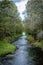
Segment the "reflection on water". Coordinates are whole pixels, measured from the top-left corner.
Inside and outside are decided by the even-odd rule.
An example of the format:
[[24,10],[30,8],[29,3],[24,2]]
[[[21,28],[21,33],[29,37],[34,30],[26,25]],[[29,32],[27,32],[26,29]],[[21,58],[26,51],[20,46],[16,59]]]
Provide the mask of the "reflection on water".
[[12,44],[14,44],[19,48],[12,57],[10,57],[8,56],[0,59],[0,65],[43,65],[43,51],[42,53],[41,49],[34,47],[29,44],[27,44],[28,41],[24,38],[27,36],[23,35],[24,36],[20,37],[21,38]]

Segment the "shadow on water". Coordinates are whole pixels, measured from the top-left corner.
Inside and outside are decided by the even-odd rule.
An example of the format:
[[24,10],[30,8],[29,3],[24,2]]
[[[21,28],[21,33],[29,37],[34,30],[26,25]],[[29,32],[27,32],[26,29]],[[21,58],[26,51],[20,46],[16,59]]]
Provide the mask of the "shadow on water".
[[41,49],[37,47],[34,47],[29,44],[27,44],[28,41],[24,38],[27,36],[23,35],[24,36],[20,37],[20,40],[19,38],[16,42],[12,43],[17,46],[19,49],[15,52],[16,53],[12,55],[14,56],[7,56],[0,59],[0,65],[43,65],[43,51],[41,51]]

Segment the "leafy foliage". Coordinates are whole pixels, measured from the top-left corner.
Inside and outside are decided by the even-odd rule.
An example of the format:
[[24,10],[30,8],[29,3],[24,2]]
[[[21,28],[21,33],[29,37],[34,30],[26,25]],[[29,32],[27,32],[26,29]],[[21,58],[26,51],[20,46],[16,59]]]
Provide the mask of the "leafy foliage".
[[[36,39],[37,39],[37,35],[42,31],[43,31],[43,1],[41,0],[31,0],[27,2],[26,9],[27,17],[25,17],[25,26],[27,33],[35,37],[33,38]],[[34,3],[34,4],[33,5],[33,3]]]
[[13,35],[14,36],[16,34],[21,34],[22,32],[22,28],[21,17],[20,19],[19,13],[15,4],[14,2],[13,4],[13,1],[6,0],[2,0],[1,2],[0,0],[0,40],[5,38],[6,37],[11,37],[11,39]]

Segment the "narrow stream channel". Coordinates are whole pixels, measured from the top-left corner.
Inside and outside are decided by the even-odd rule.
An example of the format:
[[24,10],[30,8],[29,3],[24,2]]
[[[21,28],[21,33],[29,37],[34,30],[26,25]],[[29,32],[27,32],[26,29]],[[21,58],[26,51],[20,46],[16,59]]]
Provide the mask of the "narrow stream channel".
[[25,39],[26,37],[26,35],[22,35],[17,41],[12,44],[16,45],[18,48],[19,49],[15,52],[16,53],[11,56],[12,57],[8,56],[1,59],[0,60],[0,65],[43,65],[43,52],[38,48],[31,46],[27,40]]

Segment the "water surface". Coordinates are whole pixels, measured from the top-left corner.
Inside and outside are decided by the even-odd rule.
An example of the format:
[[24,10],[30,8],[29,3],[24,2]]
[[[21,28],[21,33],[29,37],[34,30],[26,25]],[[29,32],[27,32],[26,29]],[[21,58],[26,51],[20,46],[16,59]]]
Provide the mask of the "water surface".
[[12,44],[15,45],[19,48],[18,49],[15,53],[15,54],[12,55],[14,56],[7,56],[3,58],[0,59],[0,65],[43,65],[43,53],[40,48],[38,48],[31,46],[27,40],[26,39],[25,40],[26,36],[23,32],[23,34],[17,41]]

